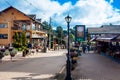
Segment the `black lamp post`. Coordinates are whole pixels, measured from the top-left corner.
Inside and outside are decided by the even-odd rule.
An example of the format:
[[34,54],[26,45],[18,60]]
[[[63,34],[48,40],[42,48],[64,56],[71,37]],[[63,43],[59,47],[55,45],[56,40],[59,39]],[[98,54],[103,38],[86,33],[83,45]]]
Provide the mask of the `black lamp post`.
[[66,18],[65,16],[66,23],[67,21],[68,33],[68,47],[67,45],[68,49],[67,60],[66,64],[67,62],[66,69],[66,76],[65,80],[72,80],[71,75],[71,67],[70,54],[70,45],[69,40],[70,42],[69,35],[69,26],[71,25],[69,25],[71,21],[72,17],[70,17],[69,14]]

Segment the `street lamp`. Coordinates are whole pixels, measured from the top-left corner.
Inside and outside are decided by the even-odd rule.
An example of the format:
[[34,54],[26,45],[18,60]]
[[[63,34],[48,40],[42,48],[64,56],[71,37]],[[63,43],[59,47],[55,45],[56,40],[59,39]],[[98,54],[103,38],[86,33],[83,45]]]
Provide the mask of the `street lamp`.
[[71,75],[71,67],[70,54],[70,46],[69,39],[70,41],[69,36],[69,25],[71,21],[72,17],[70,17],[69,15],[65,17],[66,23],[67,21],[68,33],[68,47],[67,45],[68,49],[67,59],[66,64],[67,62],[66,69],[66,76],[65,80],[72,80]]

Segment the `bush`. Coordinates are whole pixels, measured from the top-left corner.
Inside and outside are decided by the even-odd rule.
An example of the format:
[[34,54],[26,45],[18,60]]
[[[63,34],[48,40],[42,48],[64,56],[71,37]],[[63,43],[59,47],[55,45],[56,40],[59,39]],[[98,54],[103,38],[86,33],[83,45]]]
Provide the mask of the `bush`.
[[5,56],[9,55],[10,53],[8,49],[7,48],[3,54]]
[[17,51],[14,47],[12,51],[10,51],[11,58],[12,57],[14,57],[17,53]]
[[17,48],[18,51],[22,51],[22,48]]

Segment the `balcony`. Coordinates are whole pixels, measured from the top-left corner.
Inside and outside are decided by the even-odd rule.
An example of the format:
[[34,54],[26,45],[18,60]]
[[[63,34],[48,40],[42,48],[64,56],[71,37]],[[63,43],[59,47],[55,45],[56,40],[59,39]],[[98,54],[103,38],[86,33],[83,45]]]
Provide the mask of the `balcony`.
[[21,28],[19,27],[13,26],[15,27],[11,27],[12,30],[21,30]]
[[42,35],[34,34],[32,34],[32,38],[44,38]]

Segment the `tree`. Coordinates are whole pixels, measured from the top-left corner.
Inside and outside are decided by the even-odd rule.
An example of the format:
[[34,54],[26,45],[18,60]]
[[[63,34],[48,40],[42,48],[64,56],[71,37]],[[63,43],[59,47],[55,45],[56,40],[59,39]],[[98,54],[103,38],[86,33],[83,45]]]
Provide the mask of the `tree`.
[[56,35],[58,44],[62,44],[63,36],[64,38],[63,32],[63,28],[60,26],[58,26],[56,30],[57,35],[56,33]]
[[21,38],[20,38],[22,42],[22,46],[27,47],[28,43],[28,38],[27,40],[26,32],[22,32],[22,34]]
[[53,35],[54,33],[52,27],[48,22],[44,21],[43,23],[42,21],[43,29],[43,30],[47,31],[48,38],[47,45],[49,48],[52,47],[53,43],[52,44],[53,39]]
[[14,36],[14,39],[13,46],[17,48],[27,48],[28,40],[25,32],[19,33],[19,35],[17,31]]
[[14,39],[13,46],[17,48],[22,46],[21,45],[20,39],[17,31],[14,36]]
[[70,33],[70,40],[72,43],[75,39],[75,38],[74,34]]
[[70,29],[70,40],[71,42],[75,41],[75,30],[74,29]]
[[49,26],[48,22],[44,21],[43,23],[42,21],[43,29],[43,30],[48,31],[49,30]]

